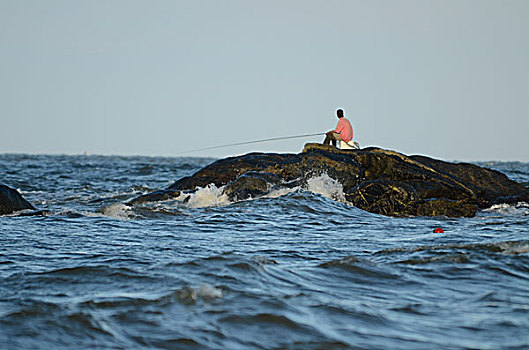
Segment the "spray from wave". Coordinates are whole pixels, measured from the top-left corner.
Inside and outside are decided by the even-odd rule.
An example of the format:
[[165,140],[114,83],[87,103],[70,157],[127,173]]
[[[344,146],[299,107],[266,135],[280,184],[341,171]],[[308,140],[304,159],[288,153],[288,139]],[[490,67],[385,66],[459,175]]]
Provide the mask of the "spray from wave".
[[224,185],[217,189],[217,186],[213,184],[210,184],[203,188],[199,187],[194,193],[187,195],[183,194],[178,198],[183,201],[189,198],[187,201],[187,206],[193,208],[213,207],[218,206],[223,206],[231,204],[226,194],[224,194]]
[[101,215],[106,216],[117,219],[124,220],[134,219],[139,217],[139,215],[135,214],[133,208],[129,206],[122,203],[116,203],[103,207],[97,211],[99,212],[91,216],[97,216]]
[[314,177],[310,178],[307,182],[306,190],[316,194],[320,194],[330,199],[341,202],[346,203],[345,196],[343,192],[343,188],[342,184],[338,181],[330,177],[327,173],[322,173],[324,174]]

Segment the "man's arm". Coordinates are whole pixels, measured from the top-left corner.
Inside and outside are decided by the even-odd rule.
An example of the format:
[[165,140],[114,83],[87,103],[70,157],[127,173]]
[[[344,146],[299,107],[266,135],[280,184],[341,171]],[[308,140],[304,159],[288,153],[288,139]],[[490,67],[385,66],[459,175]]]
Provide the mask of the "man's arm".
[[337,134],[341,134],[344,129],[344,122],[342,122],[343,118],[341,118],[338,122],[338,123],[335,129],[334,128],[334,132],[339,133]]

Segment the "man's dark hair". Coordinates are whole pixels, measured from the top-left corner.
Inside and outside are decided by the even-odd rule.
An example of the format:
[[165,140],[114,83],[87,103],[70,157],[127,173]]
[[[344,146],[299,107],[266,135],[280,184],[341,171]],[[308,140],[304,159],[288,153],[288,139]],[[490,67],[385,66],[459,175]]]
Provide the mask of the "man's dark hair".
[[338,109],[337,112],[336,111],[338,117],[341,118],[344,116],[344,113],[342,109]]

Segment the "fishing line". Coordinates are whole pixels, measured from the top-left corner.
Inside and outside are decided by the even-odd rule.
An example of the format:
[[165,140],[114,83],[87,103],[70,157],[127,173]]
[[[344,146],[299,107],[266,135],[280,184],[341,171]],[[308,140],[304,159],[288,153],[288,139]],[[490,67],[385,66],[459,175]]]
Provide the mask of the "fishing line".
[[220,145],[191,150],[187,151],[174,153],[175,155],[195,152],[220,148],[236,146],[257,143],[273,141],[290,139],[301,138],[307,137],[325,135],[325,131],[321,133],[307,134],[301,135],[278,137],[265,139],[250,141],[236,143]]

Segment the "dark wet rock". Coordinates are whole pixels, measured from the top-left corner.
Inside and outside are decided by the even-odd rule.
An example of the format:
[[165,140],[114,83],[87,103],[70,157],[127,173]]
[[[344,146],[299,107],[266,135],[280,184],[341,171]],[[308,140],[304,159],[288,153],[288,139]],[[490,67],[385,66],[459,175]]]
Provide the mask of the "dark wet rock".
[[180,196],[181,192],[179,191],[175,191],[168,189],[164,190],[160,190],[138,196],[127,202],[124,204],[131,205],[136,205],[149,202],[156,202],[168,200],[176,198]]
[[523,185],[507,179],[505,175],[500,172],[475,165],[467,163],[454,163],[446,162],[422,156],[410,156],[411,159],[430,167],[435,168],[435,171],[452,178],[467,186],[476,195],[477,205],[481,208],[488,207],[495,202],[498,198],[503,196],[512,197],[517,197],[522,195],[527,192]]
[[351,156],[353,152],[339,150],[332,146],[317,144],[307,144],[301,156],[301,161],[300,165],[303,185],[310,178],[324,174],[326,174],[330,177],[339,181],[344,188],[351,188],[358,185],[365,176],[365,170],[357,158]]
[[0,215],[6,215],[14,213],[19,211],[26,210],[36,210],[27,200],[26,201],[18,191],[9,187],[5,185],[0,185]]
[[239,201],[257,197],[268,193],[270,189],[281,181],[281,178],[273,173],[249,171],[227,184],[224,190],[224,194],[226,194],[230,201]]
[[474,216],[478,208],[486,208],[499,201],[529,200],[528,190],[524,186],[509,179],[500,172],[466,163],[450,163],[423,156],[409,156],[393,151],[372,147],[359,150],[340,150],[333,147],[319,144],[306,144],[302,154],[253,153],[219,160],[203,168],[193,175],[179,180],[165,190],[155,192],[138,197],[128,203],[133,204],[149,201],[166,200],[180,196],[181,192],[187,192],[212,184],[218,187],[224,186],[224,192],[232,200],[243,200],[250,197],[254,198],[267,193],[272,189],[287,184],[294,186],[307,184],[310,178],[325,174],[341,183],[347,201],[356,206],[369,212],[392,216],[444,216],[457,217]]
[[518,194],[507,196],[501,196],[491,201],[492,204],[502,204],[502,203],[514,205],[520,202],[524,202],[529,203],[529,189],[528,189],[523,192]]
[[350,193],[346,193],[346,200],[355,206],[364,210],[385,215],[399,216],[410,215],[414,215],[414,209],[419,199],[417,192],[411,185],[389,180],[379,179],[381,180],[368,180],[351,189]]
[[219,160],[207,166],[200,170],[192,176],[182,178],[168,188],[172,191],[193,189],[197,187],[205,187],[209,184],[213,184],[218,187],[225,185],[250,171],[257,172],[273,173],[286,181],[290,181],[299,178],[301,174],[299,165],[301,161],[300,155],[292,154],[251,153],[237,157],[231,157]]

